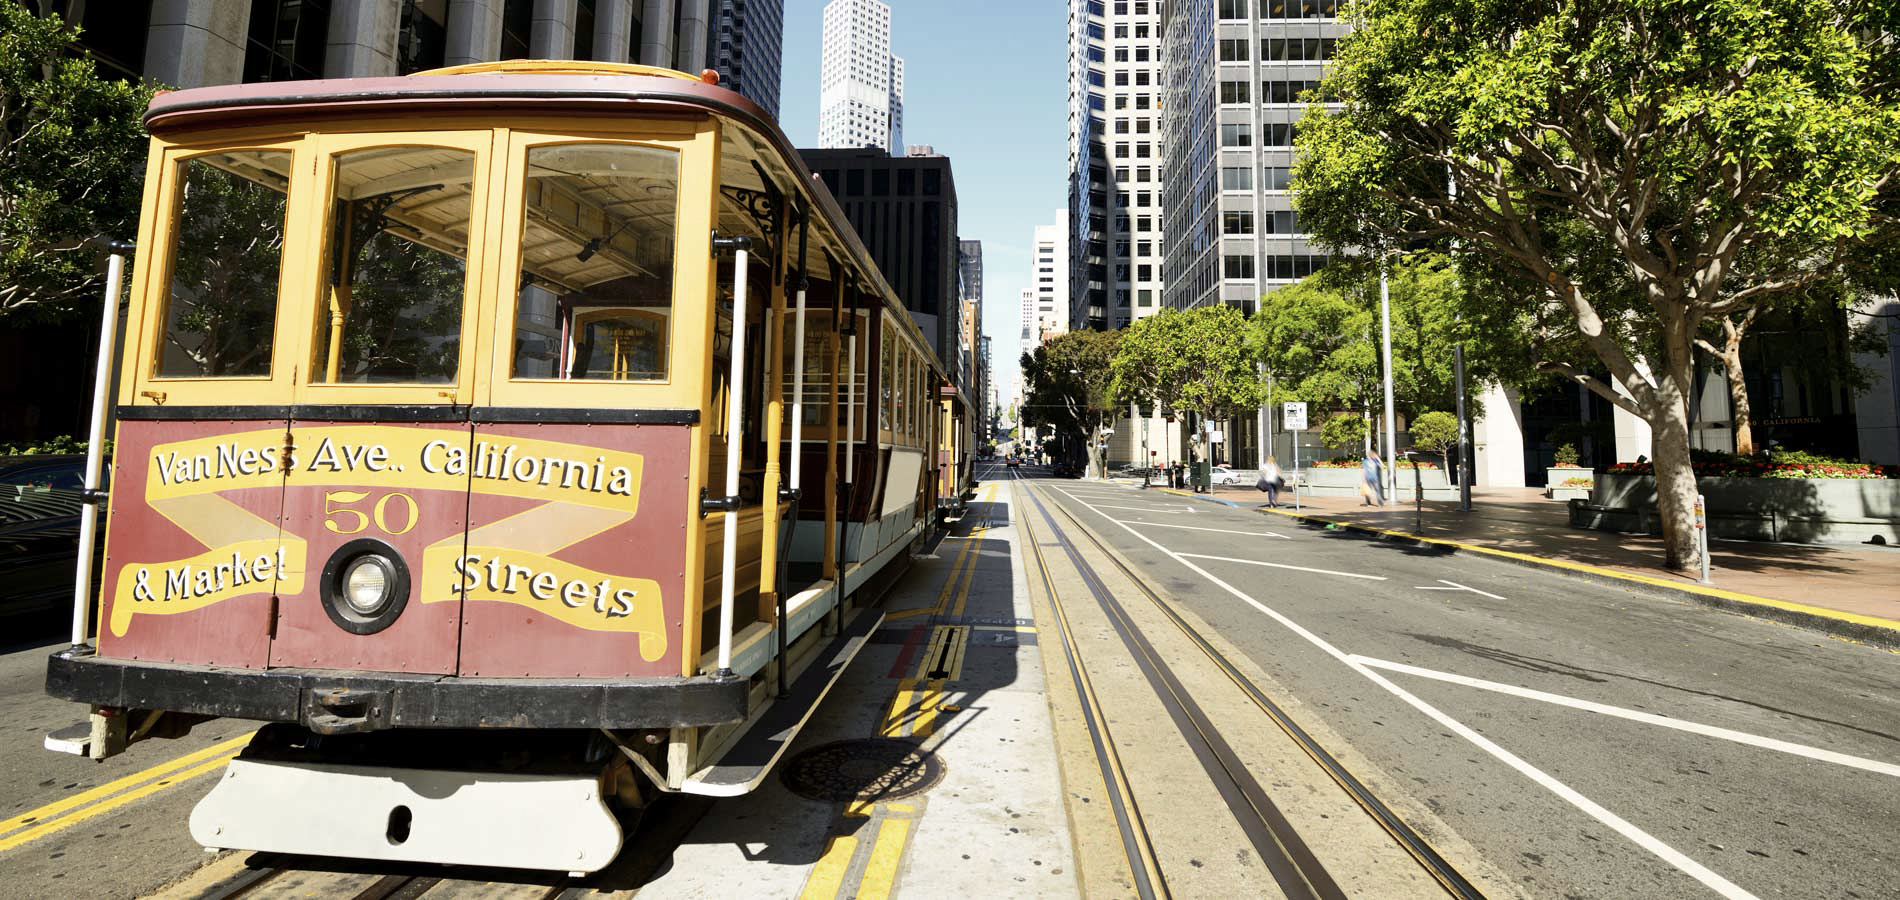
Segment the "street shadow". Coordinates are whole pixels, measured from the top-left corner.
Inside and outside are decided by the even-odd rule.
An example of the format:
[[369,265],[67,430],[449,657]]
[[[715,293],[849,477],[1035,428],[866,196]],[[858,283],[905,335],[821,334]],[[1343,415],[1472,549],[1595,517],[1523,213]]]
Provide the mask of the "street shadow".
[[[1697,574],[1663,569],[1666,548],[1660,535],[1571,527],[1567,505],[1538,496],[1489,496],[1478,498],[1471,512],[1461,512],[1456,501],[1425,501],[1422,528],[1416,526],[1414,510],[1385,508],[1311,509],[1308,514],[1343,523],[1480,546],[1503,551],[1597,567],[1609,566],[1640,570],[1653,576],[1695,581]],[[1817,576],[1865,576],[1867,554],[1900,554],[1900,548],[1762,541],[1716,540],[1709,545],[1712,568],[1735,573]]]

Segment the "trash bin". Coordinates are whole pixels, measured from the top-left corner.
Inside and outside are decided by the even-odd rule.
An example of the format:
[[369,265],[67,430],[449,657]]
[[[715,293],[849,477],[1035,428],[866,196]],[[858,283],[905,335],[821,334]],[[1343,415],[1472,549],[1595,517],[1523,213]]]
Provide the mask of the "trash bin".
[[1209,492],[1211,488],[1211,463],[1206,460],[1197,460],[1194,464],[1193,476],[1194,488],[1197,492]]

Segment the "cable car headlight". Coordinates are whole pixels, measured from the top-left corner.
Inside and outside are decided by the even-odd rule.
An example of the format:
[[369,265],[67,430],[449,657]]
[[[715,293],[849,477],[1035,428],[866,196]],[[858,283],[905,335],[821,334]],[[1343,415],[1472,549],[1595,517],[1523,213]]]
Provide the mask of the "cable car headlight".
[[322,602],[326,612],[336,625],[354,634],[365,635],[377,633],[391,626],[406,606],[410,589],[409,572],[400,555],[386,543],[373,539],[358,539],[344,544],[331,555],[324,568],[322,580]]
[[342,595],[344,600],[352,610],[366,617],[372,616],[389,602],[391,582],[390,575],[392,567],[390,561],[375,553],[358,557],[347,565],[343,577]]

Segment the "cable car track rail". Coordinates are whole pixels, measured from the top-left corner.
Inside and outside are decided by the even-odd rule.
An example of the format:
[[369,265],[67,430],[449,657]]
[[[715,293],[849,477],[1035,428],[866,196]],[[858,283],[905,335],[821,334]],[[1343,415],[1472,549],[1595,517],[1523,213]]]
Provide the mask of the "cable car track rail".
[[[1451,896],[1478,900],[1485,895],[1331,754],[1175,610],[1150,585],[1061,503],[1053,506],[1079,532],[1269,718],[1280,728]],[[1223,787],[1216,772],[1208,770],[1251,838],[1257,834],[1233,801],[1232,791],[1240,791],[1268,826],[1287,849],[1306,849],[1262,792],[1252,794],[1259,786],[1229,750],[1223,755],[1219,732],[1179,686],[1153,649],[1104,586],[1039,496],[1032,492],[1028,495],[1116,629],[1178,723],[1184,714],[1196,719],[1196,728],[1204,744],[1195,744],[1196,735],[1182,730],[1206,767],[1212,750],[1233,782]],[[1332,894],[1297,894],[1270,854],[1256,839],[1256,846],[1289,896],[1343,896],[1320,867],[1316,874],[1325,878],[1309,885],[1314,891],[1330,885]],[[1174,687],[1164,693],[1152,666]],[[1287,857],[1280,862],[1302,865]],[[1036,559],[1041,562],[1040,547],[1035,548]],[[1301,867],[1301,876],[1313,874]],[[1136,643],[1147,652],[1136,652]]]

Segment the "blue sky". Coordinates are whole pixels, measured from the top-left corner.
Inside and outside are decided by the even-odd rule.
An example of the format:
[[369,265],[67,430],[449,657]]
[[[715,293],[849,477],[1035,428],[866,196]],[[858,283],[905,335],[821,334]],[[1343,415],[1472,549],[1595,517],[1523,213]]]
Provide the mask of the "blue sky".
[[[904,138],[907,144],[926,144],[950,158],[958,195],[960,237],[983,241],[985,294],[984,333],[993,338],[992,358],[1003,403],[1010,403],[1018,376],[1021,290],[1031,284],[1030,252],[1034,225],[1049,224],[1066,204],[1066,4],[1052,0],[885,0],[892,8],[892,50],[906,63]],[[823,0],[785,0],[780,125],[797,147],[817,146],[818,80]]]

